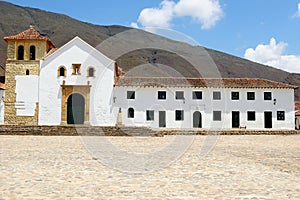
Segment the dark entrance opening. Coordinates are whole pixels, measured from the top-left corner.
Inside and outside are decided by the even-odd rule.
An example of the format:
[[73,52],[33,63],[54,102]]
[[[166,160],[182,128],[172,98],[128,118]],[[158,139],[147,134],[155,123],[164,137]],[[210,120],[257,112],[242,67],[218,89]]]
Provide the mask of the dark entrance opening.
[[17,59],[20,60],[24,60],[24,45],[23,47],[22,45],[18,47],[18,54]]
[[264,120],[265,128],[272,128],[272,112],[264,112]]
[[239,111],[232,111],[232,128],[239,128],[240,126],[240,115]]
[[159,127],[166,127],[166,112],[164,111],[159,111]]
[[202,117],[200,112],[199,111],[195,111],[193,114],[193,127],[196,128],[202,128]]
[[36,49],[35,46],[30,46],[30,60],[35,60],[36,56],[35,57],[36,53]]
[[70,124],[83,124],[84,122],[85,101],[83,96],[79,94],[73,94],[69,96],[67,103],[67,123]]
[[65,76],[65,68],[64,67],[60,67],[59,70],[59,76]]

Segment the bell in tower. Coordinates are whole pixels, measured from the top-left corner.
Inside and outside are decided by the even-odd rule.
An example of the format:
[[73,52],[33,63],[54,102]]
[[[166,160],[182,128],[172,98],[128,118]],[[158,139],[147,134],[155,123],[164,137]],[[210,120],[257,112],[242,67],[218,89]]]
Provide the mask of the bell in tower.
[[6,87],[5,94],[4,119],[4,124],[16,124],[37,125],[38,113],[38,80],[40,69],[40,62],[54,46],[50,40],[50,39],[41,34],[31,25],[30,28],[16,35],[4,37],[4,39],[7,43],[7,57],[5,71],[5,83]]

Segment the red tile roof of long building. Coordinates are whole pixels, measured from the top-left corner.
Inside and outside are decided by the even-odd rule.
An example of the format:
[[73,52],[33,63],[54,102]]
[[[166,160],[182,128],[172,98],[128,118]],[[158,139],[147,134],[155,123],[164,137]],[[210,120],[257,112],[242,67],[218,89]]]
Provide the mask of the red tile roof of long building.
[[144,77],[118,77],[115,86],[121,86],[154,87],[204,87],[227,88],[287,88],[294,89],[298,87],[295,86],[279,82],[272,81],[264,79],[246,78],[219,78],[221,79],[213,78],[185,78],[163,77],[152,78]]

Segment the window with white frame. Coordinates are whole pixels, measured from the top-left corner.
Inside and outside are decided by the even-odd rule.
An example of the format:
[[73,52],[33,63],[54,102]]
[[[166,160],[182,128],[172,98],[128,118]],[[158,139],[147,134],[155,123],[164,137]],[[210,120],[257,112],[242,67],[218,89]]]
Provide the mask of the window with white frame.
[[250,121],[255,121],[256,119],[256,115],[255,111],[248,111],[247,114],[247,120]]
[[166,100],[166,91],[158,91],[158,99],[161,100]]
[[286,120],[285,119],[285,111],[277,111],[277,120],[282,121]]
[[175,95],[175,99],[178,100],[183,100],[184,98],[184,92],[182,91],[176,91]]
[[221,100],[221,92],[219,91],[214,91],[213,94],[213,100]]
[[221,111],[213,111],[213,121],[221,121]]
[[264,100],[272,100],[272,93],[270,92],[264,92]]
[[247,92],[247,100],[255,100],[255,92]]
[[175,120],[178,121],[183,121],[184,119],[184,111],[182,110],[176,110],[175,113]]
[[192,94],[192,99],[197,100],[201,100],[202,98],[202,91],[193,91]]
[[89,67],[87,72],[87,76],[90,77],[94,77],[95,75],[95,69],[93,67]]
[[231,92],[231,99],[234,100],[239,100],[239,92]]
[[127,99],[135,99],[135,91],[127,91]]
[[154,121],[154,110],[146,110],[146,120],[149,121]]

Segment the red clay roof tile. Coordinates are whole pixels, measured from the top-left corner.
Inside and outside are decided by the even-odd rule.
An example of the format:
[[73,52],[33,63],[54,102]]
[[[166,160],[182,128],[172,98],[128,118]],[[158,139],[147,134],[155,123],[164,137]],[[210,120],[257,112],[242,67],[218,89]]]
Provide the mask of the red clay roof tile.
[[116,86],[136,86],[140,87],[144,86],[161,87],[204,87],[227,88],[289,88],[294,89],[298,87],[292,85],[263,79],[243,78],[219,78],[221,79],[213,78],[176,78],[166,77],[168,78],[161,77],[157,78],[135,77],[119,77],[116,83]]
[[34,27],[30,27],[30,28],[16,35],[4,37],[5,42],[6,41],[11,40],[44,40],[48,42],[49,42],[50,46],[54,47],[54,46],[50,40],[50,39],[42,35],[36,30],[35,31]]

